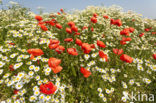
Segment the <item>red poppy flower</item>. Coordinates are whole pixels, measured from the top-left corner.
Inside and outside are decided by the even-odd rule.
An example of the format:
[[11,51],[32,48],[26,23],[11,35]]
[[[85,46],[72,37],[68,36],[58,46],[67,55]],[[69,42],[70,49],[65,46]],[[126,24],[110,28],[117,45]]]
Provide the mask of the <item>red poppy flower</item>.
[[40,56],[44,54],[44,52],[40,49],[28,49],[27,51],[30,55],[31,53],[31,59],[35,58],[33,57],[36,56]]
[[94,31],[94,29],[95,28],[91,27],[91,31]]
[[70,27],[75,26],[75,23],[71,21],[67,23]]
[[55,50],[58,54],[62,54],[60,53],[64,52],[65,48],[63,46],[59,45]]
[[107,56],[103,51],[99,51],[99,54],[100,58],[104,58],[107,62],[108,61],[108,57]]
[[97,40],[97,45],[102,48],[105,48],[107,46],[101,41]]
[[156,61],[156,54],[153,54],[153,57]]
[[133,62],[133,58],[125,54],[123,54],[120,56],[120,60],[124,61],[128,63],[132,63]]
[[49,23],[51,26],[55,26],[55,23],[53,21],[49,21]]
[[50,39],[49,48],[50,49],[56,49],[59,45],[60,42],[58,40],[54,40]]
[[73,39],[71,38],[67,38],[63,40],[66,42],[73,42]]
[[88,28],[89,27],[85,26],[81,29],[83,30],[88,29]]
[[81,34],[77,32],[76,31],[74,35],[79,35]]
[[115,19],[111,19],[110,22],[110,24],[116,25],[120,27],[121,25],[122,27],[122,23],[120,19],[114,20]]
[[103,18],[108,19],[110,18],[106,15],[104,15]]
[[147,32],[151,30],[153,28],[151,27],[149,28],[145,28],[146,33]]
[[97,18],[98,15],[95,13],[94,12],[93,17]]
[[49,49],[56,49],[59,45],[60,44],[49,44]]
[[118,55],[122,54],[123,53],[123,49],[117,49],[113,48],[113,52]]
[[40,25],[38,26],[45,24],[45,22],[39,21],[37,25]]
[[45,84],[41,84],[40,87],[40,92],[47,95],[54,94],[57,89],[57,87],[51,82],[49,82]]
[[60,66],[56,66],[58,67],[53,68],[55,67],[51,67],[51,68],[54,74],[55,73],[56,74],[60,72],[63,68]]
[[150,29],[146,28],[145,30],[146,32],[150,31]]
[[71,29],[72,31],[77,32],[78,32],[78,28],[76,26],[72,26]]
[[122,27],[122,23],[120,19],[118,19],[114,21],[114,24],[120,27],[121,25]]
[[62,7],[60,10],[63,14],[64,11]]
[[145,34],[143,33],[142,33],[138,36],[141,37]]
[[47,31],[48,30],[46,26],[44,25],[40,25],[40,26],[43,31]]
[[70,28],[66,28],[66,32],[70,34],[72,33],[72,30]]
[[87,78],[91,75],[91,72],[88,70],[82,67],[81,67],[80,71],[86,79]]
[[130,33],[129,28],[127,28],[123,29],[121,32],[120,30],[120,35],[124,35],[129,36],[129,34],[130,36],[129,31]]
[[11,45],[15,45],[15,43],[7,43]]
[[94,44],[90,44],[91,48],[95,48],[95,45]]
[[61,29],[62,29],[62,26],[61,25],[57,23],[56,26],[56,28]]
[[125,41],[130,41],[133,40],[129,37],[125,38],[127,37],[122,37],[122,40]]
[[16,94],[18,94],[19,90],[15,89],[14,89],[13,93]]
[[91,19],[92,24],[93,23],[97,23],[97,18],[93,17]]
[[156,32],[152,32],[152,34],[156,34]]
[[56,13],[59,15],[61,15],[61,13],[59,12]]
[[132,34],[133,33],[135,29],[131,27],[130,26],[129,30]]
[[128,44],[126,42],[126,41],[121,40],[120,43],[122,45]]
[[81,40],[76,38],[76,39],[75,43],[80,46],[82,45],[82,41]]
[[57,23],[57,21],[55,19],[51,19],[51,21],[54,21],[52,22]]
[[13,69],[14,66],[13,65],[9,65],[9,67],[10,71],[14,71],[14,67]]
[[51,57],[50,59],[49,57],[48,63],[49,67],[53,67],[54,68],[60,65],[61,61],[60,59],[55,58]]
[[79,55],[78,54],[75,48],[68,48],[67,50],[68,54],[75,56]]
[[53,44],[59,44],[61,42],[58,40],[50,39],[50,43]]
[[114,19],[110,19],[110,24],[112,24],[110,25],[115,24],[115,20]]
[[82,43],[82,46],[81,47],[85,54],[91,53],[90,52],[92,49],[90,44],[86,43]]
[[43,20],[41,16],[36,15],[35,18],[37,21],[42,21]]

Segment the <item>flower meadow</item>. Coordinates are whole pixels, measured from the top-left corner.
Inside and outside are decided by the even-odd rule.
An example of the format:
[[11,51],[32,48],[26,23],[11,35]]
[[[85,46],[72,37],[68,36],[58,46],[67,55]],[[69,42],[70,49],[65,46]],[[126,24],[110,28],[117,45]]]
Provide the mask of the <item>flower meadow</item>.
[[132,101],[126,98],[127,96],[131,97],[131,92],[138,92],[148,94],[155,94],[156,92],[156,40],[156,21],[150,19],[144,18],[139,14],[130,11],[126,12],[122,12],[122,8],[115,6],[107,7],[90,6],[83,10],[69,13],[62,9],[56,13],[36,15],[28,9],[15,4],[6,9],[2,9],[0,12],[0,91],[0,99],[1,103],[124,103],[128,103]]

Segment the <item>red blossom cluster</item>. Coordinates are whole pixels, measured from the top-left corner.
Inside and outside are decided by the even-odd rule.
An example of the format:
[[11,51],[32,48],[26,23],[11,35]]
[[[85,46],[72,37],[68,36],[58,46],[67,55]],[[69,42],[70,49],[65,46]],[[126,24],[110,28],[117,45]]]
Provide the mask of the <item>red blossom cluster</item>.
[[[77,37],[75,38],[69,37],[71,38],[65,38],[64,41],[66,43],[74,42],[74,43],[80,47],[81,47],[81,51],[78,51],[77,49],[73,47],[65,48],[64,46],[60,45],[60,41],[58,40],[50,39],[49,48],[49,49],[54,50],[59,54],[63,53],[66,50],[69,55],[76,56],[80,54],[78,53],[82,51],[83,53],[88,54],[93,50],[91,49],[95,49],[95,45],[84,42]],[[41,21],[44,19],[40,16],[35,16],[35,18],[38,22],[38,24],[44,32],[48,30],[46,26],[44,25],[48,24],[57,28],[60,29],[64,30],[64,29],[62,29],[62,25],[58,23],[55,19],[53,19],[49,21]],[[53,57],[50,57],[48,63],[49,66],[55,74],[61,72],[63,68],[60,66],[61,60]],[[119,32],[122,37],[122,39],[120,42],[121,45],[123,45],[127,44],[127,41],[131,41],[132,40],[130,37],[126,37],[126,36],[130,36],[130,33],[132,33],[136,30],[132,27],[128,27],[130,28],[125,28]],[[134,59],[126,54],[123,54],[125,50],[121,49],[113,48],[113,53],[117,55],[115,56],[120,56],[120,60],[125,61],[123,62],[132,63]],[[46,83],[48,84],[44,84],[40,85],[40,91],[45,94],[52,94],[56,91],[57,87],[51,82]],[[74,35],[80,35],[79,31],[78,33],[78,28],[73,21],[70,21],[66,24],[69,26],[65,28],[65,30],[66,33],[70,34],[74,33]],[[104,42],[99,40],[98,39],[96,43],[99,48],[99,57],[105,59],[105,61],[108,61],[108,57],[101,49],[107,48]],[[35,49],[33,48],[26,51],[30,54],[31,54],[31,58],[32,60],[35,56],[39,56],[44,55],[43,51],[40,49]],[[115,25],[119,27],[122,26],[122,21],[119,19],[110,19],[110,23],[111,25]],[[80,71],[83,75],[86,78],[90,76],[91,74],[92,73],[88,70],[82,67],[81,66]],[[97,21],[98,14],[94,13],[90,20],[93,24],[96,24],[98,20]],[[150,31],[152,29],[151,27],[145,29],[146,32]],[[12,72],[13,70],[13,65],[10,65],[9,68]],[[103,15],[103,18],[108,19],[110,18],[106,15]],[[81,30],[88,29],[88,28],[89,27],[85,26]],[[156,54],[153,54],[153,57],[156,61]],[[141,37],[145,34],[144,33],[142,33],[138,35]],[[63,9],[60,9],[61,13],[64,13]],[[94,29],[95,28],[91,27],[91,31],[94,31]],[[152,34],[156,34],[155,32],[152,32]],[[17,93],[16,90],[15,93]],[[12,45],[11,42],[10,44]],[[60,14],[59,12],[58,14]]]

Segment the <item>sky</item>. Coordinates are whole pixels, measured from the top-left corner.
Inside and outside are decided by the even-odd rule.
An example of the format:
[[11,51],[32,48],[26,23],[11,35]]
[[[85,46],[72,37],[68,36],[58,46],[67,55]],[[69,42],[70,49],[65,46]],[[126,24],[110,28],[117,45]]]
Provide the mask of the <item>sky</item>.
[[[64,8],[65,10],[69,10],[76,9],[80,10],[84,9],[88,6],[94,5],[95,6],[99,6],[103,5],[107,7],[108,7],[115,4],[122,7],[124,11],[132,10],[138,13],[144,15],[142,16],[147,17],[152,19],[156,19],[156,0],[11,0],[12,1],[17,2],[22,5],[22,6],[27,7],[31,9],[31,11],[35,12],[36,14],[40,12],[36,9],[39,7],[43,7],[45,9],[42,11],[47,12],[55,12],[60,10],[60,8]],[[2,0],[4,4],[8,4],[8,3],[10,0]]]

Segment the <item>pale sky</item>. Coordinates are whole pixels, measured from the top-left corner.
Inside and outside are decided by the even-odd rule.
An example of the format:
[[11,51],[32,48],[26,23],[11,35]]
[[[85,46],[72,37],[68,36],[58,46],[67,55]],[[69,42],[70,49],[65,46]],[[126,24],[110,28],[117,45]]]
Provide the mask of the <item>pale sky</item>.
[[[143,14],[144,17],[147,17],[152,19],[156,19],[156,0],[13,0],[11,1],[19,2],[17,3],[21,4],[26,7],[30,8],[33,12],[38,13],[37,8],[38,7],[42,7],[44,8],[44,12],[59,11],[60,8],[63,8],[67,10],[76,9],[81,10],[88,6],[93,5],[99,5],[104,4],[102,5],[109,7],[107,6],[115,5],[113,4],[121,6],[124,10],[124,11],[131,10],[132,10],[140,14]],[[11,0],[2,0],[4,3],[5,4],[6,4]]]

